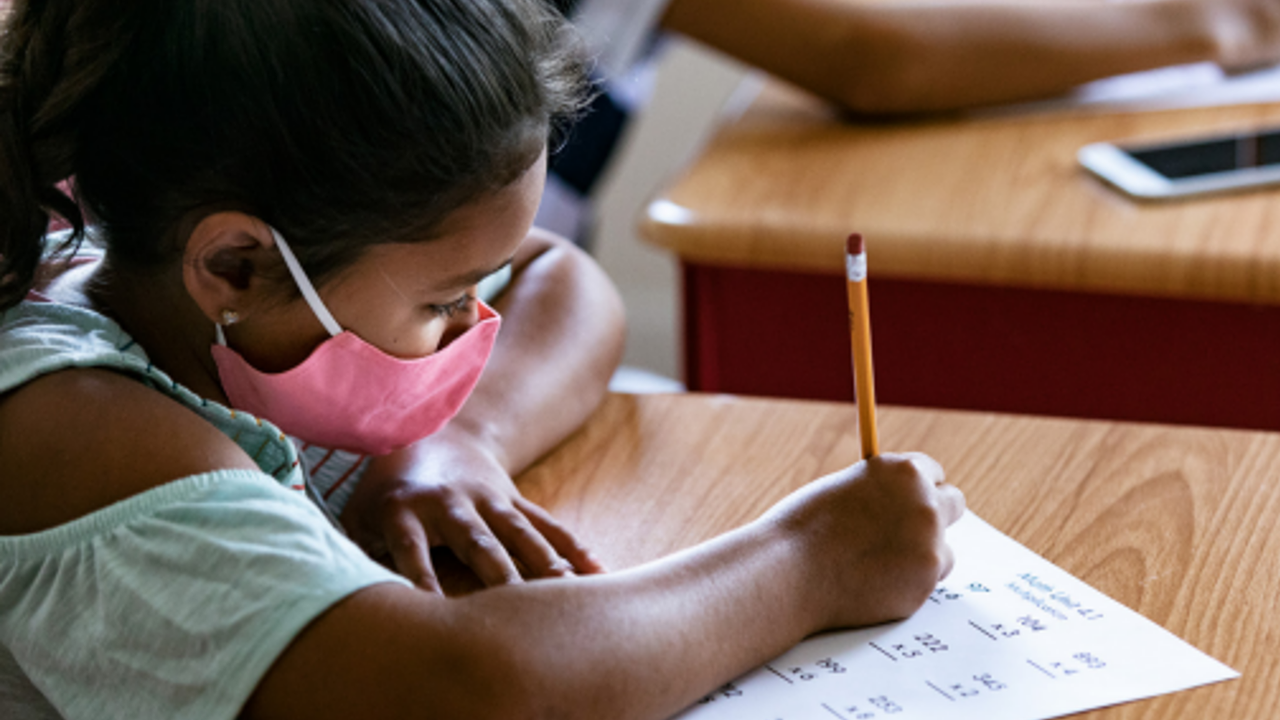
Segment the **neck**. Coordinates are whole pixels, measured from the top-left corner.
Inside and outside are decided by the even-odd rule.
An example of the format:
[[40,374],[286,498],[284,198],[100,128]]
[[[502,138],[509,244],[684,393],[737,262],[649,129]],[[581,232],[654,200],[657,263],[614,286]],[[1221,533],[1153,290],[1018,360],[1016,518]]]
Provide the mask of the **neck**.
[[84,281],[82,292],[88,306],[116,321],[145,351],[155,366],[198,395],[223,403],[227,400],[218,380],[218,373],[210,352],[214,337],[214,326],[186,291],[180,267],[140,270],[113,264],[108,256]]

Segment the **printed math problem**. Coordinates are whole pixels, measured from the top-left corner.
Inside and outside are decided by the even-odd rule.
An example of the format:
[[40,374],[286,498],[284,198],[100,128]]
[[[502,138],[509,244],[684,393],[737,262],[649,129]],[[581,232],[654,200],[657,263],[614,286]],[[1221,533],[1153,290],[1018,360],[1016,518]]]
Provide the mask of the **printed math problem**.
[[994,720],[1040,720],[1238,677],[1237,673],[1006,537],[970,513],[947,532],[957,565],[914,616],[898,623],[814,636],[780,657],[718,689],[677,717],[681,720],[935,720],[942,718]]

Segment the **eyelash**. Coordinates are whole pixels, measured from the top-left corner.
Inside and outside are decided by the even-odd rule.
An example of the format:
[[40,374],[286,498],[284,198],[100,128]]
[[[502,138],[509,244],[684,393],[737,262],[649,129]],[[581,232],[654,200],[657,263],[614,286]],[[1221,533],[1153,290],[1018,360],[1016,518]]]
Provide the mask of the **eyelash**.
[[466,294],[457,300],[447,304],[432,304],[428,306],[429,310],[438,316],[451,319],[459,313],[469,311],[476,300],[475,296],[470,294]]

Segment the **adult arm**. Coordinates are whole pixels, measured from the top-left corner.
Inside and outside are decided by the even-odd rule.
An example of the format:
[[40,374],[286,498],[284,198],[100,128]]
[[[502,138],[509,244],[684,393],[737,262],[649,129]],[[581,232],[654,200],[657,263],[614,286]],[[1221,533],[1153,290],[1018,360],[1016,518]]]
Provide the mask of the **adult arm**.
[[426,590],[440,590],[428,548],[446,545],[488,585],[520,582],[521,572],[536,577],[600,571],[600,563],[548,514],[522,498],[511,479],[579,427],[603,398],[610,378],[619,361],[624,337],[622,303],[608,278],[589,257],[565,241],[535,228],[513,261],[513,280],[495,303],[504,320],[492,357],[477,387],[459,415],[440,432],[404,450],[373,460],[344,511],[342,520],[355,540],[374,556],[388,552],[398,571]]
[[939,111],[1054,95],[1093,79],[1181,63],[1213,61],[1232,69],[1280,59],[1280,3],[1275,0],[1139,0],[1132,2],[930,2],[923,0],[872,2],[849,0],[671,0],[662,24],[856,111],[867,114]]

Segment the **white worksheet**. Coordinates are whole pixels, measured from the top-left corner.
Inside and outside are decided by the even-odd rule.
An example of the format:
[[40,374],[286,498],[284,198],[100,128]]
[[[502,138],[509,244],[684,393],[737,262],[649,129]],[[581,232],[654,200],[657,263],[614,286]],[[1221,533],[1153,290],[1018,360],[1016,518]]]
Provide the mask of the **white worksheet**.
[[998,106],[974,111],[973,115],[1014,115],[1076,111],[1104,113],[1171,110],[1175,109],[1249,104],[1280,101],[1280,66],[1270,66],[1238,74],[1228,74],[1212,63],[1202,62],[1161,68],[1102,79],[1080,86],[1062,97]]
[[969,513],[947,532],[956,557],[954,570],[916,614],[903,621],[861,630],[831,633],[811,638],[777,659],[723,687],[677,717],[681,720],[902,720],[929,719],[1040,720],[1235,678],[1236,672],[1062,570]]

